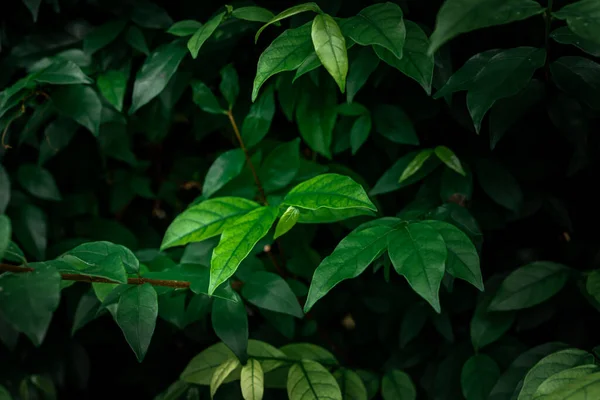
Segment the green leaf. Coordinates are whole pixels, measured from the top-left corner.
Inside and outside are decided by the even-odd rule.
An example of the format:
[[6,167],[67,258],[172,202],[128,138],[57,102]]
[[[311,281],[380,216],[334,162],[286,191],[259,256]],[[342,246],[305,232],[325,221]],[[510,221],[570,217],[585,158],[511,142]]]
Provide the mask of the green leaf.
[[180,379],[186,382],[193,383],[199,385],[209,385],[212,376],[217,367],[224,363],[226,361],[235,357],[233,353],[222,341],[205,349],[191,360],[181,374]]
[[468,59],[462,67],[452,75],[440,89],[434,94],[433,98],[437,99],[445,97],[452,93],[470,89],[479,72],[488,64],[492,58],[502,51],[499,49],[491,49],[475,55]]
[[241,135],[244,142],[247,147],[250,148],[261,142],[261,141],[269,131],[275,112],[275,107],[274,90],[273,86],[268,86],[259,98],[251,107],[242,124]]
[[136,26],[130,26],[125,33],[125,38],[128,44],[133,48],[146,55],[150,55],[150,50],[146,41],[146,39],[142,31]]
[[283,235],[293,228],[297,222],[300,215],[300,211],[296,208],[292,206],[289,206],[281,217],[277,224],[275,231],[274,240]]
[[126,27],[126,20],[113,20],[96,27],[84,37],[83,44],[84,52],[90,55],[112,43]]
[[309,360],[304,360],[291,367],[288,374],[287,387],[288,396],[290,400],[317,400],[321,399],[342,400],[342,394],[334,376],[330,372],[317,362]]
[[233,149],[222,154],[213,162],[206,175],[202,188],[202,194],[205,198],[209,198],[220,189],[240,174],[246,162],[245,154],[242,149]]
[[360,376],[355,372],[349,369],[342,368],[334,371],[334,376],[337,381],[341,391],[343,400],[368,400],[367,390]]
[[480,159],[476,165],[476,171],[479,183],[486,194],[498,204],[512,211],[517,212],[520,208],[523,202],[523,194],[519,185],[515,178],[505,169],[503,165],[489,159]]
[[566,21],[570,29],[576,34],[585,39],[595,42],[596,44],[600,44],[600,5],[595,0],[581,0],[567,5],[558,11],[552,14],[554,17]]
[[515,313],[511,311],[503,312],[492,312],[488,311],[489,306],[497,290],[491,290],[489,280],[486,284],[486,292],[482,294],[478,302],[470,324],[470,333],[472,345],[476,351],[496,341],[504,335],[512,325],[515,319]]
[[362,187],[349,177],[337,174],[328,173],[320,175],[296,186],[284,197],[283,204],[295,206],[302,209],[313,210],[318,210],[322,208],[337,210],[351,209],[355,208],[368,213],[377,209],[370,200]]
[[180,63],[188,51],[179,39],[170,43],[162,45],[153,51],[146,59],[139,71],[137,72],[134,84],[131,106],[129,110],[129,115],[134,113],[157,96],[163,91],[178,68]]
[[264,373],[259,361],[255,359],[249,359],[247,364],[242,368],[240,382],[241,389],[244,400],[262,400],[264,392]]
[[380,46],[390,51],[396,58],[401,59],[403,56],[403,48],[405,44],[406,30],[403,19],[403,13],[401,8],[396,4],[389,2],[371,5],[363,9],[354,17],[349,20],[345,23],[345,30],[348,36],[357,43],[364,46],[373,45],[375,49]]
[[311,23],[307,23],[299,27],[286,30],[271,43],[262,53],[258,61],[257,70],[253,85],[252,101],[255,101],[262,85],[266,82],[268,78],[278,73],[297,69],[308,56],[314,52],[311,35]]
[[27,164],[20,166],[17,172],[17,178],[22,187],[34,196],[45,200],[58,201],[62,200],[62,198],[53,177],[49,171],[43,168],[33,164]]
[[596,43],[594,40],[585,39],[580,36],[576,34],[569,28],[563,26],[553,31],[549,36],[557,42],[563,44],[568,44],[573,45],[577,47],[581,50],[595,57],[600,57],[600,43]]
[[310,2],[294,6],[287,9],[275,16],[259,29],[255,35],[255,42],[257,42],[259,37],[263,30],[267,28],[270,25],[282,20],[290,17],[297,14],[309,11],[321,14],[322,12],[318,5],[314,2]]
[[419,171],[427,160],[428,160],[433,153],[433,149],[425,149],[417,153],[410,163],[407,165],[399,179],[399,184],[405,181]]
[[550,68],[553,80],[560,89],[582,101],[592,108],[597,110],[600,109],[600,101],[597,94],[600,89],[600,64],[583,57],[566,56],[558,59],[550,64]]
[[414,145],[419,145],[419,140],[416,134],[413,124],[404,111],[399,107],[392,105],[378,105],[374,111],[374,117],[376,130],[385,137],[395,143]]
[[353,156],[360,148],[368,138],[369,135],[372,128],[372,120],[370,114],[360,115],[356,120],[352,126],[350,133],[350,139]]
[[211,261],[211,274],[209,288],[209,294],[213,293],[215,289],[233,275],[244,258],[246,258],[258,241],[266,235],[277,217],[277,209],[272,207],[260,207],[235,220],[235,224],[229,224],[225,228],[218,246],[214,249]]
[[545,357],[532,367],[524,378],[522,388],[518,396],[517,400],[531,400],[538,387],[547,379],[556,374],[562,371],[578,366],[590,364],[594,363],[594,358],[592,354],[578,349],[571,348],[554,353]]
[[443,202],[449,201],[457,196],[466,200],[470,200],[473,192],[473,177],[469,169],[465,169],[466,175],[464,176],[448,168],[443,169],[440,186],[440,196]]
[[532,0],[446,0],[439,11],[437,17],[435,29],[430,38],[431,42],[428,53],[432,54],[448,41],[458,35],[478,29],[522,20],[546,11],[538,3]]
[[36,347],[40,346],[44,339],[54,312],[58,307],[60,299],[60,287],[61,277],[55,268],[45,263],[33,263],[28,266],[34,268],[34,271],[21,273],[5,273],[0,276],[0,313],[3,317],[14,329],[27,335]]
[[102,112],[102,104],[98,95],[91,87],[80,85],[63,86],[52,94],[52,99],[53,103],[60,113],[71,118],[81,125],[89,130],[94,136],[98,136],[100,127]]
[[404,372],[399,370],[390,370],[382,377],[381,390],[382,396],[384,400],[393,400],[397,399],[416,400],[416,390],[410,376]]
[[131,20],[141,27],[152,29],[159,29],[163,30],[172,25],[173,21],[166,11],[163,8],[156,4],[148,1],[138,3],[132,10]]
[[10,219],[4,215],[0,215],[0,260],[2,260],[6,251],[9,247],[11,241],[10,241],[12,233],[12,228]]
[[591,271],[587,277],[586,284],[586,290],[590,296],[592,296],[596,301],[600,301],[600,270]]
[[346,82],[346,78],[348,71],[348,59],[345,39],[339,27],[333,18],[327,14],[319,14],[314,18],[312,26],[311,35],[315,51],[319,59],[325,68],[334,79],[338,85],[342,93],[345,91]]
[[198,242],[220,234],[228,223],[238,218],[259,207],[259,204],[247,199],[232,197],[220,197],[222,198],[210,199],[189,208],[175,218],[167,230],[163,239],[161,250],[171,247],[183,245],[192,242]]
[[54,62],[34,77],[35,81],[39,83],[45,83],[57,85],[89,84],[93,82],[81,69],[78,65],[71,61],[66,60],[64,61],[56,61]]
[[477,74],[467,94],[467,106],[474,123],[476,131],[478,133],[484,116],[497,100],[515,95],[529,83],[535,71],[544,65],[546,57],[546,50],[530,47],[520,47],[502,51],[492,57],[489,61]]
[[422,330],[428,318],[428,313],[423,303],[412,304],[403,316],[400,331],[400,347],[403,348],[410,342],[417,337]]
[[219,87],[221,93],[226,100],[229,106],[230,111],[232,109],[235,103],[239,93],[239,78],[237,73],[233,65],[229,64],[221,69],[220,73],[221,77],[221,81]]
[[136,355],[139,362],[143,360],[148,349],[155,327],[158,314],[158,300],[156,290],[148,283],[131,287],[121,294],[119,299],[117,311],[115,319],[122,331],[129,345]]
[[488,400],[516,400],[517,393],[514,393],[515,398],[513,398],[513,393],[524,377],[530,368],[534,366],[539,360],[552,353],[567,348],[565,344],[551,342],[532,348],[518,356],[500,378],[492,390]]
[[600,394],[600,373],[596,373],[579,378],[572,383],[544,398],[544,400],[591,400],[598,397]]
[[256,22],[260,22],[267,23],[276,16],[270,11],[264,8],[255,6],[248,6],[246,7],[235,8],[231,14],[235,18],[248,21]]
[[447,248],[446,271],[454,277],[465,280],[483,292],[484,289],[477,250],[467,235],[462,231],[450,223],[439,221],[428,220],[423,222],[435,229],[443,238]]
[[71,335],[74,336],[76,332],[85,326],[85,325],[98,317],[101,304],[93,290],[91,288],[81,296],[73,317],[73,324],[71,330]]
[[196,59],[200,50],[202,46],[206,41],[214,32],[218,28],[224,17],[225,13],[223,12],[216,15],[209,20],[197,30],[189,40],[187,46],[193,58]]
[[459,159],[452,150],[445,146],[438,146],[433,150],[438,158],[451,169],[464,176],[466,176],[466,174]]
[[0,166],[0,214],[4,213],[10,201],[11,184],[9,176],[1,164]]
[[210,385],[210,390],[211,398],[213,398],[217,391],[220,386],[233,371],[240,366],[240,361],[236,358],[232,358],[223,362],[220,366],[216,368],[211,378]]
[[38,15],[39,9],[41,2],[41,0],[22,0],[24,4],[28,9],[32,15],[32,16],[34,23],[37,22]]
[[337,119],[336,104],[336,94],[332,87],[323,87],[319,90],[315,87],[311,85],[302,92],[296,108],[296,118],[300,134],[312,150],[328,158],[332,158],[330,149],[333,137],[333,130]]
[[[564,370],[550,376],[539,385],[532,398],[541,400],[550,399],[562,399],[566,398],[562,392],[566,390],[572,390],[572,384],[578,385],[582,378],[594,373],[598,372],[599,368],[596,364],[587,364]],[[585,395],[590,395],[588,391],[584,391]]]
[[77,270],[84,274],[89,273],[89,269],[116,268],[118,266],[106,264],[109,256],[117,256],[117,261],[120,262],[119,269],[125,268],[123,271],[129,274],[135,274],[139,272],[139,261],[131,251],[123,246],[103,241],[91,242],[82,244],[63,254],[57,259],[67,263]]
[[193,20],[183,20],[173,24],[167,31],[167,33],[177,36],[181,37],[190,36],[194,34],[202,25],[200,22]]
[[550,298],[560,291],[567,281],[570,273],[569,268],[561,264],[545,261],[538,261],[521,267],[512,272],[503,282],[491,303],[489,307],[489,311],[498,311],[517,310],[534,306],[543,302]]
[[41,209],[29,204],[25,204],[19,208],[12,220],[12,227],[14,236],[27,253],[33,255],[36,259],[40,260],[44,259],[47,245],[47,219],[46,215]]
[[299,169],[300,157],[300,138],[282,144],[274,148],[268,155],[258,171],[258,175],[262,184],[264,191],[268,193],[274,192],[285,187],[293,181]]
[[391,51],[379,46],[374,46],[375,51],[379,58],[388,64],[396,68],[401,72],[414,80],[421,85],[429,96],[431,92],[434,64],[434,56],[428,53],[429,43],[429,39],[423,30],[414,22],[405,20],[406,32],[406,41],[403,48],[403,54],[401,58],[397,58]]
[[272,311],[291,315],[301,319],[304,315],[295,295],[285,280],[276,274],[264,271],[257,271],[251,275],[242,288],[242,296],[251,303],[258,307]]
[[486,355],[478,354],[469,358],[462,368],[461,377],[461,382],[462,392],[467,400],[486,400],[493,387],[500,376],[500,368],[493,359]]
[[211,316],[212,325],[216,335],[220,338],[242,363],[246,362],[248,357],[247,353],[248,341],[248,319],[245,306],[243,302],[236,293],[237,302],[228,301],[217,298],[214,298]]
[[204,83],[198,80],[191,81],[191,83],[193,94],[193,99],[194,103],[200,107],[204,111],[213,114],[225,114],[227,113],[221,106],[216,96],[212,93],[211,89],[207,87]]
[[346,86],[347,92],[347,102],[352,103],[354,98],[357,93],[364,85],[373,72],[374,72],[379,64],[379,59],[370,47],[366,47],[358,50],[358,53],[355,59],[350,62]]
[[319,346],[309,343],[292,343],[279,348],[287,357],[296,361],[307,360],[311,360],[331,364],[337,364],[337,361],[333,354]]
[[314,272],[307,299],[304,308],[305,312],[309,311],[318,300],[324,296],[341,281],[357,277],[376,259],[386,250],[388,234],[394,230],[394,226],[382,225],[377,225],[366,228],[358,227],[341,241],[330,255],[324,259]]
[[412,176],[400,184],[398,177],[400,176],[417,154],[417,152],[411,152],[403,156],[390,167],[376,183],[370,193],[372,196],[391,192],[402,188],[408,186],[421,180],[431,173],[439,164],[439,160],[436,158],[429,158],[427,162]]
[[405,277],[413,290],[427,301],[439,313],[441,309],[439,301],[439,290],[444,273],[447,254],[446,245],[442,236],[433,228],[425,223],[413,223],[401,227],[388,235],[388,251],[393,265],[397,272]]
[[67,118],[60,117],[55,120],[46,126],[44,132],[45,140],[40,144],[38,164],[41,166],[54,156],[61,150],[69,144],[79,127],[75,122]]
[[120,70],[110,70],[100,74],[97,78],[97,83],[99,91],[106,99],[111,104],[120,112],[122,111],[124,98],[127,87],[127,82],[129,73],[129,69],[122,69]]

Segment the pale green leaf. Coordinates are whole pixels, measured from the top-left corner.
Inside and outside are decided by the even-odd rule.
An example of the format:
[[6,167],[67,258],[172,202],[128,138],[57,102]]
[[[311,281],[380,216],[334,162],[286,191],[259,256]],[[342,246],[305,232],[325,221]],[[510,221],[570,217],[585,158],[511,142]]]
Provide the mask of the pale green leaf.
[[323,399],[336,400],[342,400],[342,395],[337,382],[333,375],[320,364],[314,361],[305,360],[293,365],[290,369],[288,374],[287,389],[288,396],[290,400],[319,400]]
[[227,360],[235,357],[233,353],[224,343],[220,342],[207,348],[193,358],[188,364],[180,376],[181,380],[199,385],[209,385],[214,372],[218,366],[222,364]]
[[341,368],[333,372],[341,391],[343,400],[368,400],[367,390],[360,376],[352,370],[345,368]]
[[577,382],[582,378],[599,371],[599,367],[594,364],[587,364],[564,370],[552,375],[541,383],[538,387],[532,398],[533,400],[564,399],[560,394],[564,389],[569,390],[568,387]]
[[264,392],[264,373],[259,361],[251,358],[246,365],[242,367],[240,382],[241,389],[244,400],[262,400]]
[[219,366],[215,370],[211,378],[210,385],[210,390],[211,398],[215,398],[214,397],[218,389],[221,385],[232,372],[240,365],[240,361],[236,358],[232,358],[225,361]]
[[274,237],[276,239],[281,236],[288,232],[288,231],[292,229],[298,220],[300,215],[300,211],[296,208],[292,206],[289,206],[281,217],[276,226]]
[[333,18],[327,14],[319,14],[314,18],[312,26],[311,35],[315,51],[319,59],[325,68],[334,79],[338,85],[342,93],[345,91],[346,82],[346,78],[348,71],[348,59],[345,39],[339,27]]
[[239,265],[248,255],[260,239],[266,235],[277,217],[277,209],[272,207],[263,207],[250,211],[245,215],[235,220],[235,224],[228,224],[225,228],[218,246],[214,249],[211,261],[211,275],[209,287],[209,294],[213,293],[215,289],[233,275]]
[[399,178],[399,184],[405,181],[419,171],[430,157],[433,153],[433,149],[424,149],[415,155],[415,156],[406,167],[403,171],[401,176]]

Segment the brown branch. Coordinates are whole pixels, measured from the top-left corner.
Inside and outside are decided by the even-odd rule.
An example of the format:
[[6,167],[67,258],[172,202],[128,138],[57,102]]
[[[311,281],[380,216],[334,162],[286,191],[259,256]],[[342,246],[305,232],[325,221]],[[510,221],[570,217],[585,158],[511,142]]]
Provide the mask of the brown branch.
[[[140,285],[148,283],[154,286],[159,286],[184,289],[190,287],[190,282],[183,281],[143,278],[128,278],[127,284],[136,285]],[[117,283],[105,278],[88,276],[84,275],[69,273],[61,273],[61,278],[64,280],[93,283]],[[28,267],[24,267],[6,264],[0,264],[0,271],[4,272],[21,273],[34,271],[34,268]]]
[[267,199],[263,188],[255,168],[252,162],[247,149],[244,143],[234,117],[230,109],[227,114],[236,137],[241,149],[243,150],[247,163],[251,171],[256,185],[259,191],[261,197],[261,201],[264,205],[268,205]]

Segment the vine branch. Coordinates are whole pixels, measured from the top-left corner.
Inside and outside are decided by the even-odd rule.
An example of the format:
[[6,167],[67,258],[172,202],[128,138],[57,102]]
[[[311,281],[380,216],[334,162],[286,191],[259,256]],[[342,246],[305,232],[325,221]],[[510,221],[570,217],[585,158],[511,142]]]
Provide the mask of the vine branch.
[[[190,287],[190,282],[184,281],[154,279],[138,277],[139,278],[128,278],[127,284],[134,285],[142,285],[146,283],[156,286],[185,289]],[[84,275],[69,273],[61,273],[61,278],[64,280],[92,283],[117,283],[113,281],[105,278],[88,276]],[[34,268],[28,267],[24,267],[6,264],[0,264],[0,272],[24,273],[34,271]]]

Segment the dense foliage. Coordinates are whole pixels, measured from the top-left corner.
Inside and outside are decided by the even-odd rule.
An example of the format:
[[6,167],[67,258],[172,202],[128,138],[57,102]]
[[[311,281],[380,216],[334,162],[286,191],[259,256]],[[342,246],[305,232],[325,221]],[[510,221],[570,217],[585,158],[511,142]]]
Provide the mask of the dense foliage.
[[600,398],[599,338],[600,282],[596,205],[591,189],[599,178],[597,129],[600,107],[600,0],[401,0],[388,2],[321,0],[316,3],[264,1],[223,4],[215,1],[23,0],[2,6],[0,39],[0,399],[110,398],[201,399],[280,399],[591,400]]

